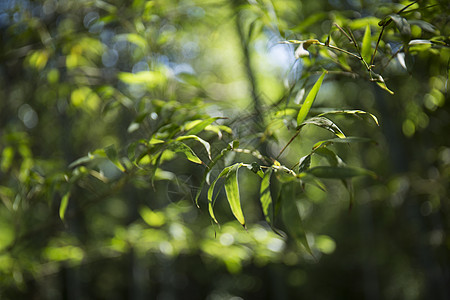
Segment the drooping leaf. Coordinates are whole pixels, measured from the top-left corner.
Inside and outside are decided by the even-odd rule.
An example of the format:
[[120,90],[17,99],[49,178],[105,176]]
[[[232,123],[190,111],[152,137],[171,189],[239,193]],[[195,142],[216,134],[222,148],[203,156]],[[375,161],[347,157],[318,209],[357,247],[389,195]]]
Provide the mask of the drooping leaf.
[[371,139],[367,138],[359,137],[348,137],[344,138],[336,138],[324,140],[318,142],[313,146],[313,150],[323,146],[327,146],[334,143],[359,143],[370,142],[375,143],[375,141]]
[[193,139],[196,140],[202,144],[205,148],[207,152],[209,158],[211,161],[211,157],[210,144],[201,138],[195,135],[189,135],[185,136],[181,136],[177,138],[176,137],[176,141],[180,141],[189,139]]
[[125,172],[125,169],[121,163],[120,163],[117,151],[114,145],[110,145],[106,147],[105,146],[104,150],[108,158],[120,171]]
[[64,220],[66,211],[68,205],[70,194],[69,192],[62,197],[59,210],[59,215],[61,220]]
[[340,138],[345,138],[346,136],[345,135],[334,122],[324,117],[313,117],[300,124],[299,128],[305,125],[310,124],[323,128],[330,131]]
[[282,194],[282,219],[285,226],[290,235],[295,239],[301,243],[301,244],[310,255],[313,255],[311,249],[307,240],[306,233],[297,203],[297,201],[295,198],[295,193],[294,184],[284,184],[284,190]]
[[333,151],[328,148],[324,147],[320,147],[320,148],[315,149],[313,153],[319,155],[323,157],[327,160],[330,165],[334,167],[341,166],[345,165],[341,158]]
[[371,26],[367,25],[365,31],[362,42],[361,51],[361,55],[365,62],[370,62],[372,49],[371,44],[371,32],[370,27]]
[[297,124],[298,126],[303,123],[307,116],[315,99],[322,84],[324,77],[327,72],[328,71],[324,71],[312,88],[308,94],[306,98],[301,107],[297,116]]
[[179,152],[184,153],[188,160],[198,164],[202,164],[203,163],[200,159],[194,152],[190,147],[183,143],[178,141],[175,141],[169,144],[169,150],[171,150],[175,152]]
[[208,209],[211,217],[214,221],[215,223],[219,223],[218,222],[214,214],[213,207],[215,202],[213,198],[215,185],[216,185],[217,181],[224,176],[225,176],[229,173],[232,166],[231,166],[224,168],[218,176],[212,183],[208,190]]
[[345,179],[360,176],[367,176],[376,177],[375,173],[369,170],[361,168],[355,167],[348,167],[322,166],[318,166],[312,168],[308,170],[308,173],[320,178],[341,179]]
[[311,154],[304,156],[300,159],[299,164],[299,173],[306,171],[310,167],[311,163]]
[[220,119],[220,117],[215,117],[213,118],[209,118],[204,120],[200,120],[192,121],[185,125],[185,130],[187,130],[186,135],[195,135],[202,131],[208,126],[218,119]]
[[264,173],[261,168],[261,167],[258,163],[254,162],[249,166],[248,167],[249,169],[260,177],[262,178],[264,177]]
[[379,123],[378,120],[376,116],[372,114],[362,110],[329,110],[331,111],[327,111],[320,114],[317,116],[322,116],[330,114],[348,114],[357,116],[362,115],[367,115],[374,120],[374,121],[379,127]]
[[239,187],[238,182],[238,178],[237,174],[239,169],[242,165],[241,163],[236,163],[238,164],[233,165],[228,173],[226,177],[225,186],[226,195],[231,209],[233,214],[240,223],[245,227],[245,219],[242,210],[240,200]]
[[261,182],[260,191],[260,200],[265,218],[269,225],[273,226],[273,213],[274,215],[272,196],[270,190],[270,180],[273,170],[271,167],[270,169],[265,172],[263,178]]
[[406,19],[401,16],[397,14],[391,14],[389,17],[393,20],[400,33],[404,39],[409,39],[411,36],[411,29],[410,25]]

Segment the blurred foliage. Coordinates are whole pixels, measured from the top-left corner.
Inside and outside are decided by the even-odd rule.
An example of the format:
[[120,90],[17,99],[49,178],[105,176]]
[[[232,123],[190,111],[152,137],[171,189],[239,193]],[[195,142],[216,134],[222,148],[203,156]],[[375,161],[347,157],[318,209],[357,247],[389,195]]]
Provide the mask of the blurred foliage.
[[0,2],[0,298],[5,299],[145,299],[289,299],[301,297],[319,299],[449,299],[449,218],[450,164],[448,83],[450,76],[449,4],[442,1],[329,1],[211,0],[99,1],[12,0]]

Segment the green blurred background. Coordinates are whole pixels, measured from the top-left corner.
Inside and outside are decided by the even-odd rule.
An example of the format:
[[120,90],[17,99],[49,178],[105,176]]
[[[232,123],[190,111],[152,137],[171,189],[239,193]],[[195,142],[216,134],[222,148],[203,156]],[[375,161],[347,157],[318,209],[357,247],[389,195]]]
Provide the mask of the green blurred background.
[[[360,62],[310,46],[310,56],[295,60],[294,46],[278,43],[285,40],[326,39],[335,23],[351,29],[360,42],[369,24],[371,43],[375,47],[381,28],[377,22],[409,5],[411,1],[361,1],[179,0],[131,1],[7,0],[0,1],[0,298],[4,299],[450,299],[449,238],[450,146],[449,57],[449,4],[437,1],[420,1],[409,8],[413,11],[403,16],[410,25],[387,27],[375,62],[393,96],[370,81]],[[188,161],[182,155],[162,157],[161,166],[153,174],[144,168],[126,176],[110,160],[88,160],[88,164],[71,164],[81,157],[114,144],[120,157],[127,157],[134,142],[159,134],[163,140],[172,128],[212,117],[221,117],[201,136],[211,143],[212,153],[218,153],[234,139],[239,139],[242,147],[259,149],[264,155],[275,157],[292,136],[292,123],[282,116],[315,81],[323,68],[329,70],[313,108],[361,109],[377,116],[379,124],[359,118],[337,116],[333,119],[347,135],[371,138],[376,142],[333,146],[345,162],[375,171],[378,179],[362,178],[354,179],[355,203],[350,211],[348,191],[338,182],[325,180],[326,192],[311,184],[296,196],[312,256],[294,240],[275,234],[265,221],[258,201],[259,183],[249,171],[241,169],[239,181],[247,230],[234,220],[222,191],[215,207],[220,226],[214,225],[207,212],[206,190],[201,195],[198,209],[194,202],[205,167]],[[308,126],[279,160],[290,167],[319,140],[333,137],[326,131]],[[332,30],[332,42],[354,51],[340,30]],[[219,163],[223,167],[237,160],[252,162],[245,154],[232,154]],[[411,40],[427,41],[405,50]],[[200,148],[194,148],[202,159],[208,155]],[[61,217],[61,202],[69,204]]]

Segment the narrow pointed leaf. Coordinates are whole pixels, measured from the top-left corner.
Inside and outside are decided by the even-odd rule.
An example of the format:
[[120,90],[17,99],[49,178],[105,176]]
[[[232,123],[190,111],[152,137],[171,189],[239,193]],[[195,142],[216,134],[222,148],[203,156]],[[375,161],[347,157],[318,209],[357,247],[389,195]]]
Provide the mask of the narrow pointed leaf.
[[119,160],[117,151],[114,145],[110,145],[110,146],[105,147],[104,150],[108,158],[120,171],[124,172],[125,170],[125,169]]
[[362,110],[330,110],[332,111],[327,111],[318,115],[318,116],[322,116],[330,114],[348,114],[357,116],[362,115],[367,115],[374,120],[374,121],[379,127],[379,123],[378,120],[376,116],[372,114]]
[[188,160],[198,164],[202,164],[202,162],[199,158],[193,151],[190,147],[183,143],[178,141],[177,141],[170,143],[169,149],[175,152],[179,152],[184,153]]
[[337,125],[329,119],[324,117],[314,117],[309,119],[302,123],[299,127],[301,127],[305,125],[310,124],[323,128],[330,131],[340,138],[346,138],[345,134],[341,131]]
[[296,200],[294,197],[294,192],[292,184],[287,184],[284,189],[281,212],[282,210],[282,218],[287,230],[291,236],[301,243],[301,244],[310,255],[313,255],[311,249],[307,240],[306,233]]
[[311,154],[310,154],[301,158],[299,162],[299,173],[306,171],[310,167],[311,163]]
[[70,195],[70,193],[67,193],[62,197],[59,210],[59,215],[61,220],[64,220],[66,211],[67,209],[68,204]]
[[226,167],[226,169],[225,167],[216,179],[215,179],[211,185],[208,190],[208,209],[211,217],[214,221],[215,223],[219,223],[218,222],[214,214],[213,207],[215,202],[213,197],[214,191],[215,186],[217,182],[221,177],[226,176],[229,172],[231,168],[232,167]]
[[313,147],[313,150],[319,148],[323,146],[327,146],[334,143],[361,143],[368,142],[377,143],[373,140],[368,138],[358,137],[348,137],[344,138],[337,138],[329,139],[317,142]]
[[365,62],[370,62],[372,49],[371,44],[371,34],[370,25],[367,25],[365,31],[362,42],[361,51],[361,55]]
[[218,119],[220,119],[220,117],[213,117],[215,118],[210,118],[203,120],[192,121],[185,126],[185,130],[187,130],[186,135],[195,135],[199,133],[205,129],[208,126]]
[[181,136],[176,139],[176,141],[180,141],[188,139],[192,139],[196,140],[202,144],[205,148],[207,152],[209,158],[211,161],[211,153],[210,148],[211,148],[209,143],[201,138],[195,135],[188,135],[186,136]]
[[267,222],[268,222],[270,226],[273,226],[273,203],[271,194],[270,189],[270,180],[273,170],[269,168],[264,174],[263,178],[261,182],[260,191],[260,200],[265,218]]
[[228,172],[225,184],[225,189],[227,198],[231,209],[233,214],[240,223],[245,227],[245,221],[241,206],[240,199],[238,181],[238,169],[243,165],[239,163],[234,165],[233,165],[229,172]]
[[341,179],[345,179],[360,176],[367,176],[376,177],[375,173],[369,170],[361,168],[353,167],[345,167],[323,166],[320,166],[312,168],[307,172],[313,175],[320,178]]
[[327,72],[328,71],[324,71],[312,88],[306,98],[304,102],[299,111],[297,118],[297,125],[299,125],[303,123],[307,116],[315,99],[322,84],[324,77]]

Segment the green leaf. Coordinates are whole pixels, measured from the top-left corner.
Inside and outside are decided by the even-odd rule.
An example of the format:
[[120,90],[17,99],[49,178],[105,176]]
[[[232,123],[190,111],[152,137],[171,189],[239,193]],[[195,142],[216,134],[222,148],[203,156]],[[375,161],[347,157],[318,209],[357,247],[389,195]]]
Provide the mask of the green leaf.
[[245,227],[245,221],[241,206],[240,199],[238,181],[238,169],[243,165],[240,163],[236,163],[238,164],[233,165],[228,173],[226,177],[225,186],[226,195],[231,209],[233,214],[240,223]]
[[208,209],[211,217],[214,221],[215,223],[219,223],[218,222],[214,214],[213,208],[215,200],[213,199],[214,189],[217,182],[221,177],[225,176],[229,173],[232,166],[230,166],[225,168],[224,168],[220,174],[218,176],[213,182],[209,188],[208,191]]
[[348,167],[326,166],[320,166],[312,168],[307,172],[313,175],[320,178],[341,179],[345,179],[360,176],[365,176],[367,175],[375,178],[376,177],[375,173],[369,170],[361,168],[353,167]]
[[346,137],[344,138],[336,138],[324,140],[320,141],[315,144],[314,143],[313,150],[314,150],[323,146],[327,146],[334,143],[355,143],[368,142],[377,143],[373,140],[368,138],[358,137]]
[[301,158],[299,162],[299,171],[300,173],[305,171],[310,168],[311,162],[311,154],[310,154]]
[[344,133],[339,129],[335,123],[328,119],[324,117],[313,117],[300,124],[298,128],[299,128],[305,125],[310,124],[323,128],[330,131],[340,138],[344,138],[346,137]]
[[201,143],[205,148],[207,152],[209,158],[211,161],[211,157],[210,144],[201,138],[195,135],[188,135],[186,136],[181,136],[177,138],[176,137],[176,141],[180,141],[188,139],[194,139]]
[[104,148],[106,155],[109,159],[120,171],[124,172],[125,170],[125,169],[119,160],[117,151],[114,145],[110,145]]
[[312,152],[323,157],[327,160],[330,165],[334,167],[341,166],[345,165],[345,164],[339,156],[335,154],[332,150],[329,149],[324,147],[322,147],[315,149],[314,152]]
[[311,249],[307,240],[306,233],[297,203],[295,196],[295,190],[293,184],[285,184],[284,187],[282,203],[282,218],[287,230],[292,237],[299,241],[309,254],[313,255]]
[[378,120],[376,116],[372,114],[362,110],[330,110],[332,111],[327,111],[318,115],[319,116],[323,116],[329,114],[348,114],[357,116],[362,115],[367,115],[373,119],[375,123],[379,126],[379,124]]
[[401,35],[404,39],[409,39],[411,36],[411,29],[410,25],[406,19],[397,14],[393,14],[389,16],[392,20],[393,20]]
[[301,107],[297,116],[297,125],[298,125],[302,124],[309,112],[313,103],[322,84],[324,77],[327,72],[328,71],[324,71],[312,88],[308,94],[302,106]]
[[62,197],[59,210],[59,215],[61,220],[64,220],[66,211],[68,205],[70,194],[69,192]]
[[218,119],[222,119],[219,117],[213,117],[215,118],[210,118],[203,120],[198,120],[192,121],[186,124],[185,126],[185,130],[187,130],[186,135],[195,135],[202,131],[208,126]]
[[187,159],[193,162],[198,164],[202,164],[203,163],[200,159],[193,151],[190,147],[183,143],[178,141],[175,141],[169,144],[169,150],[171,150],[175,152],[180,152],[186,155]]
[[273,226],[273,203],[271,194],[270,189],[270,180],[273,170],[271,167],[270,169],[265,172],[263,178],[261,182],[260,191],[260,200],[265,218],[269,225]]
[[365,31],[362,42],[361,51],[361,55],[365,62],[370,62],[371,58],[372,47],[371,46],[371,34],[370,25],[367,25]]

